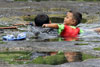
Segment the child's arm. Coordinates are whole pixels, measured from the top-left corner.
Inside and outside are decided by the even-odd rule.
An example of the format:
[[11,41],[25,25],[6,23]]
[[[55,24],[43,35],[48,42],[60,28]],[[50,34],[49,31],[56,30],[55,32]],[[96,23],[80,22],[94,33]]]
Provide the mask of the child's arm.
[[54,28],[58,29],[58,24],[43,24],[42,27]]
[[93,31],[100,32],[100,28],[96,28],[92,30],[95,30]]

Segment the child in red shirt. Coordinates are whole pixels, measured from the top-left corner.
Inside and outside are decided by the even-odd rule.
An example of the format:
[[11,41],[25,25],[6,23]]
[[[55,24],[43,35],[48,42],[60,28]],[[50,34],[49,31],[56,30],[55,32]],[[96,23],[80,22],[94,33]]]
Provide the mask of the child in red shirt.
[[43,27],[55,28],[58,29],[58,33],[60,36],[69,38],[70,37],[77,37],[79,33],[80,34],[82,31],[80,28],[76,27],[81,21],[82,19],[82,15],[78,12],[69,11],[66,15],[66,17],[64,19],[64,23],[62,24],[43,24],[42,28]]

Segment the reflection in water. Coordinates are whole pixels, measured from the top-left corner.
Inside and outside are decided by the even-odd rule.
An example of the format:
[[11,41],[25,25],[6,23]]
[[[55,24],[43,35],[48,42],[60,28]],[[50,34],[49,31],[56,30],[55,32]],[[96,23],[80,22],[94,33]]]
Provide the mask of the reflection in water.
[[64,41],[74,41],[78,40],[78,37],[64,37]]
[[77,62],[82,61],[82,53],[80,52],[66,52],[64,53],[66,58],[68,61],[69,62]]
[[32,40],[30,41],[41,42],[54,42],[67,41],[78,41],[78,38],[71,37],[65,38],[61,37],[57,36],[59,37],[55,37],[44,39],[42,39],[38,37],[33,37],[29,38]]
[[57,52],[36,52],[32,54],[33,59],[36,58],[40,56],[44,57],[47,56],[53,56],[58,54],[59,55],[63,55],[64,54],[64,55],[66,59],[66,61],[71,62],[78,62],[82,61],[82,53],[80,52],[64,52],[64,53],[60,54]]
[[0,59],[4,61],[5,63],[7,60],[8,63],[13,64],[27,64],[31,63],[42,64],[47,64],[45,63],[53,65],[57,65],[69,62],[80,62],[84,60],[94,58],[98,58],[96,56],[92,56],[87,54],[84,54],[80,52],[62,52],[60,51],[56,52],[58,51],[44,52],[32,52],[26,51],[28,52],[21,51],[23,52],[20,51],[18,52],[0,52]]

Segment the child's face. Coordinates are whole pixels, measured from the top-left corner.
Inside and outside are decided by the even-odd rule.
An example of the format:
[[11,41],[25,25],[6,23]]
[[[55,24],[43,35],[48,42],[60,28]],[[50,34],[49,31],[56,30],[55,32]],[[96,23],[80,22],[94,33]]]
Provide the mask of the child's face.
[[62,24],[71,25],[76,25],[76,23],[74,22],[76,22],[74,18],[73,19],[73,14],[70,12],[69,11],[66,15],[66,17],[64,19],[64,23]]

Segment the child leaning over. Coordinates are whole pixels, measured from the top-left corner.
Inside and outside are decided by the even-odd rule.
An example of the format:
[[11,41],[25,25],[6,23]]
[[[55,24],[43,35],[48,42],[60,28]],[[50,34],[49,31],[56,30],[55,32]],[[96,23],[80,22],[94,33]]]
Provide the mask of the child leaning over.
[[66,17],[64,19],[64,23],[62,24],[43,24],[42,28],[43,27],[55,28],[58,29],[58,34],[63,37],[77,37],[79,33],[80,34],[82,31],[80,28],[76,27],[81,21],[82,20],[82,16],[81,13],[77,12],[69,11],[68,13],[67,11]]

